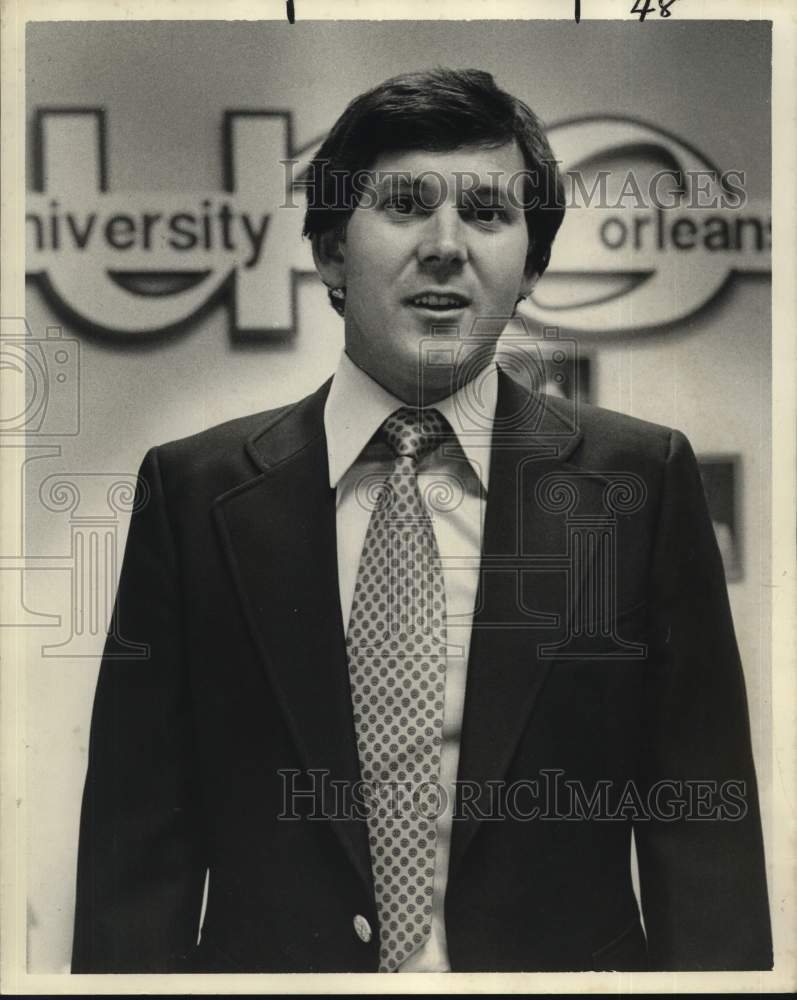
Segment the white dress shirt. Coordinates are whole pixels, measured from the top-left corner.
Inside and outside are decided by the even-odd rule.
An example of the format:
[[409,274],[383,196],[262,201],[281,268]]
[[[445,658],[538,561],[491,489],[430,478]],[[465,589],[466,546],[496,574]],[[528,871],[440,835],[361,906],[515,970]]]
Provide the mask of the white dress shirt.
[[[478,585],[485,503],[489,477],[491,436],[497,396],[497,371],[494,363],[469,384],[435,405],[457,434],[458,443],[446,443],[424,458],[417,468],[421,497],[436,496],[438,501],[429,511],[442,563],[446,596],[447,652],[443,734],[439,782],[448,793],[448,805],[438,818],[431,935],[397,970],[403,972],[450,971],[444,921],[444,901],[447,882],[453,806],[453,788],[457,773],[473,610]],[[330,486],[336,490],[336,521],[339,590],[344,632],[348,627],[359,562],[371,511],[362,499],[364,477],[388,477],[394,458],[386,446],[369,442],[386,418],[404,404],[353,363],[344,350],[335,373],[325,407],[324,420],[328,452]]]

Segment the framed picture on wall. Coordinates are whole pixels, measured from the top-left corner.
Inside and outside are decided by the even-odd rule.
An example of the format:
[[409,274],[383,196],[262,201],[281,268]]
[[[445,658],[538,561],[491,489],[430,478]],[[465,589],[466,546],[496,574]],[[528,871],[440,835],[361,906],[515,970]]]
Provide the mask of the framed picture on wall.
[[698,456],[699,469],[708,505],[724,566],[727,582],[740,580],[743,575],[742,559],[740,494],[741,472],[741,456],[736,454]]

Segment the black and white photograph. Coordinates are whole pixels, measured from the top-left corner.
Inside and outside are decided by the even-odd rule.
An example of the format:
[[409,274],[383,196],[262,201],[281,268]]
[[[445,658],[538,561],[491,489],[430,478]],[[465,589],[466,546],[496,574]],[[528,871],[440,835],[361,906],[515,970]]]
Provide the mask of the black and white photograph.
[[402,13],[376,4],[136,4],[126,13],[111,4],[4,4],[4,272],[0,329],[2,504],[0,641],[3,645],[3,992],[378,992],[775,991],[794,988],[795,809],[794,250],[794,18],[783,4],[665,0],[507,4],[408,4]]

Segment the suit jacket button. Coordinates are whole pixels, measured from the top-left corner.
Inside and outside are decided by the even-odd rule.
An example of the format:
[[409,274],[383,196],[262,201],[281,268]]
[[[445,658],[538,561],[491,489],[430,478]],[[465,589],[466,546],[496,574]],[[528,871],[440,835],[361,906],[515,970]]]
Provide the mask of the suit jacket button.
[[372,937],[372,930],[368,921],[364,916],[357,914],[353,919],[354,929],[358,937],[362,942],[367,943],[371,941]]

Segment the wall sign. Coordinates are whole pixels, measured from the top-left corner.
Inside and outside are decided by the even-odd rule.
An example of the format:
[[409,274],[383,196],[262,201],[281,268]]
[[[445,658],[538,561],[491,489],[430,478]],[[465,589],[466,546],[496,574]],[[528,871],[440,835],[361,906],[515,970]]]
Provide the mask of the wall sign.
[[[290,114],[272,111],[227,111],[223,121],[224,189],[169,192],[118,192],[108,180],[106,116],[102,109],[41,108],[35,116],[34,191],[29,193],[26,218],[27,272],[76,327],[127,337],[147,336],[185,325],[223,296],[228,298],[233,336],[291,333],[297,326],[296,279],[314,271],[309,243],[301,238],[304,199],[292,185],[317,148],[318,142],[297,151],[293,144]],[[664,325],[686,317],[711,299],[735,271],[764,272],[770,270],[770,221],[767,205],[746,203],[742,175],[721,171],[686,142],[649,124],[615,116],[579,118],[551,126],[548,132],[566,178],[568,212],[555,244],[551,267],[522,311],[530,320],[574,331],[598,333]],[[641,153],[663,166],[646,176],[616,167],[618,161],[633,162]]]
[[[713,299],[734,272],[770,272],[771,222],[769,203],[748,203],[742,170],[721,170],[685,141],[650,124],[617,116],[589,116],[552,125],[548,131],[552,146],[565,171],[567,213],[554,245],[551,266],[524,311],[533,320],[579,332],[629,331],[665,325],[685,318]],[[644,160],[659,166],[646,169],[629,167]]]
[[[105,114],[102,110],[39,109],[36,122],[34,193],[29,193],[26,219],[27,273],[39,280],[49,297],[79,325],[110,334],[147,335],[184,325],[221,296],[230,297],[232,334],[258,334],[293,330],[296,325],[295,279],[303,272],[315,273],[309,243],[301,238],[303,206],[300,194],[286,192],[286,180],[298,176],[315,149],[294,150],[290,115],[284,112],[226,112],[223,124],[224,185],[221,191],[185,189],[177,192],[115,192],[108,181]],[[280,161],[296,158],[293,175]]]

